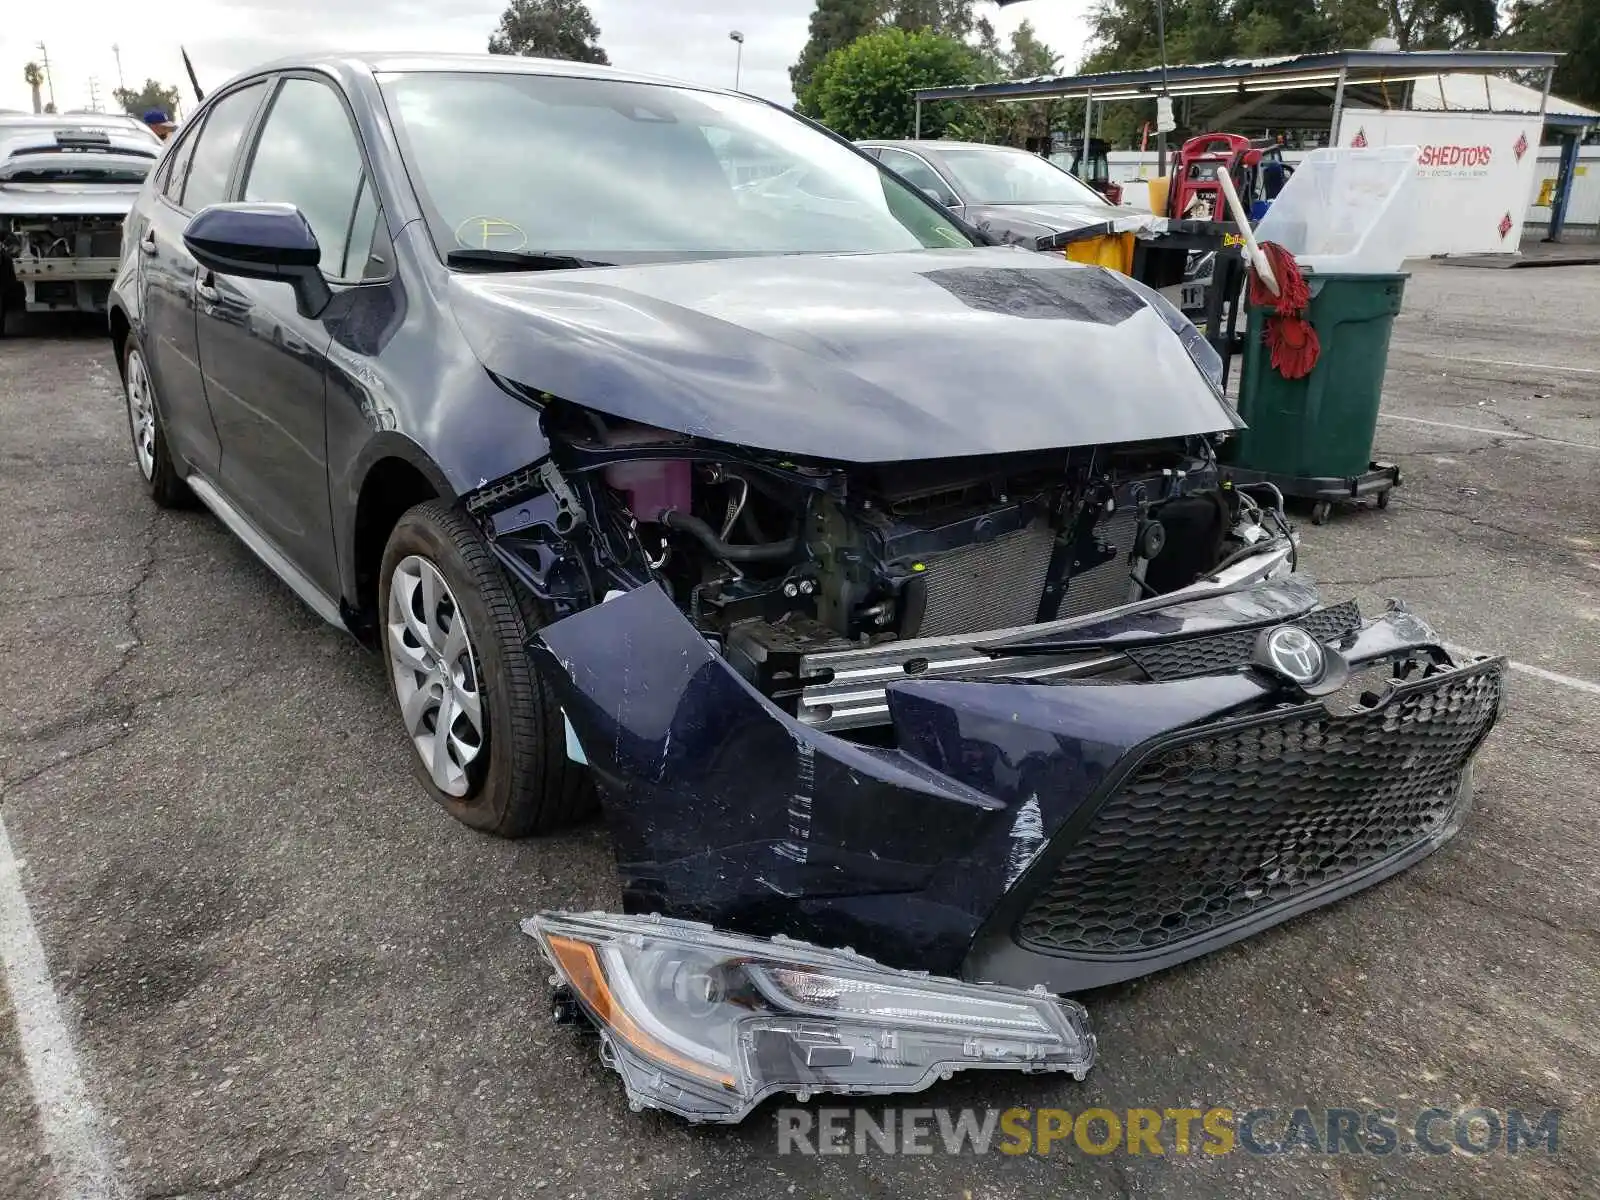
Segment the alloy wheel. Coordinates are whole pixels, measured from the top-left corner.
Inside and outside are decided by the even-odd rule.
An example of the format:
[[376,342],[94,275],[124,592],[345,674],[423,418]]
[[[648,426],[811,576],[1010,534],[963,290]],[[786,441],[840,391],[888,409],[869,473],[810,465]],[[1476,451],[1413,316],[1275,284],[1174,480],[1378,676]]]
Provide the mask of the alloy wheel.
[[156,436],[155,417],[151,384],[140,353],[136,349],[128,354],[125,387],[131,431],[138,464],[144,478],[148,481],[153,479],[155,470],[155,444]]
[[403,722],[436,788],[452,797],[464,797],[470,788],[469,767],[485,750],[487,735],[477,662],[464,615],[438,568],[425,558],[411,554],[397,564],[390,583],[386,644]]

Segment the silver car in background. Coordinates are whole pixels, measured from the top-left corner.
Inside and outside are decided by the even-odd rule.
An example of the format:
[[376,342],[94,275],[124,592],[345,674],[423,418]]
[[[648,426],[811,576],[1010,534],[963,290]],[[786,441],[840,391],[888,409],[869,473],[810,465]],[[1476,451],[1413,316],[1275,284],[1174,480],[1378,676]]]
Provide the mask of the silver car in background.
[[122,225],[145,178],[161,156],[163,143],[136,118],[97,113],[37,115],[0,112],[0,333],[6,332],[23,312],[104,312],[109,288],[119,266]]

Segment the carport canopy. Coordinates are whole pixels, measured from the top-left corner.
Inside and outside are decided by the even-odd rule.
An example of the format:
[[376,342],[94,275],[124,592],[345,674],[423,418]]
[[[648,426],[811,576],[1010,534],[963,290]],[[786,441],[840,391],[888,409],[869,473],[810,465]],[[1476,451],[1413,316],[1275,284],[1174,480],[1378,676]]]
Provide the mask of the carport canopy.
[[1537,113],[1547,124],[1575,128],[1591,124],[1594,118],[1581,113],[1547,112],[1550,83],[1561,53],[1538,51],[1422,51],[1349,50],[1337,52],[1213,62],[920,89],[915,92],[919,135],[923,102],[954,100],[1017,102],[1048,99],[1085,101],[1086,130],[1092,105],[1120,101],[1153,100],[1164,92],[1187,107],[1190,124],[1243,131],[1328,126],[1330,145],[1336,136],[1340,117],[1347,103],[1380,108],[1407,108],[1412,85],[1447,74],[1529,72],[1540,85]]

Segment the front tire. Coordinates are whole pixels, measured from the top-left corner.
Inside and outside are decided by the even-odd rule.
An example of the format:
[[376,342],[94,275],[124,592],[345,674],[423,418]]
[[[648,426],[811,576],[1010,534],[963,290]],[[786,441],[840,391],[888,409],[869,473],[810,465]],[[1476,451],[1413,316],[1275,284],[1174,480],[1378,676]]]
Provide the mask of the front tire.
[[588,773],[566,756],[563,713],[523,646],[543,621],[536,600],[507,581],[475,525],[452,504],[436,500],[408,510],[391,533],[381,564],[379,601],[380,631],[392,692],[413,751],[413,769],[426,791],[455,818],[472,827],[507,838],[546,833],[572,823],[593,807]]
[[154,502],[161,508],[183,508],[193,505],[193,494],[178,472],[169,448],[150,377],[141,351],[131,336],[126,340],[123,377],[126,407],[137,467]]

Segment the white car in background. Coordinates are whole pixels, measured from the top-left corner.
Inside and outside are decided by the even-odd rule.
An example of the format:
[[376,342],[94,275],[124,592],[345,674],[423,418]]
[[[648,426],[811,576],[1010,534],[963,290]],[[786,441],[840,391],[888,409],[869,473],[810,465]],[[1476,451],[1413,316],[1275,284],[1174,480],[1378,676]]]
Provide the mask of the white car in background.
[[0,112],[0,333],[6,332],[22,312],[104,312],[109,287],[120,264],[122,225],[146,177],[162,153],[163,143],[136,118],[99,113],[36,115]]

